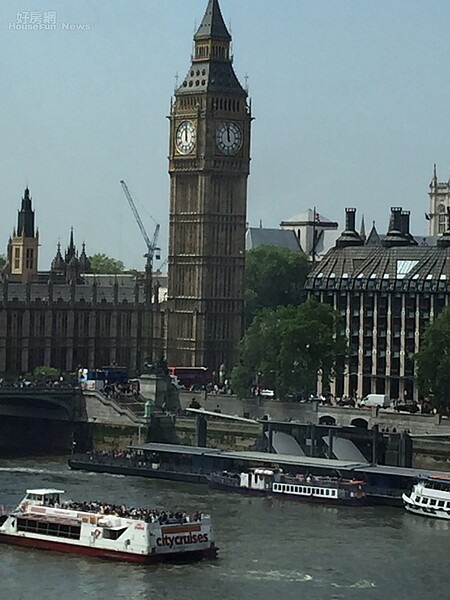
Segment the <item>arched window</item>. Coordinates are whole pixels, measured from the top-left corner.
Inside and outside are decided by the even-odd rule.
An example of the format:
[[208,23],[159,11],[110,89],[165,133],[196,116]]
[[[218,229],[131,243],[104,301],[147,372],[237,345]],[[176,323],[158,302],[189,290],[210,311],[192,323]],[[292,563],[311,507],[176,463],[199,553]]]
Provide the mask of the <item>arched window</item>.
[[447,227],[447,220],[446,209],[444,205],[440,204],[438,208],[438,233],[442,234],[446,231]]

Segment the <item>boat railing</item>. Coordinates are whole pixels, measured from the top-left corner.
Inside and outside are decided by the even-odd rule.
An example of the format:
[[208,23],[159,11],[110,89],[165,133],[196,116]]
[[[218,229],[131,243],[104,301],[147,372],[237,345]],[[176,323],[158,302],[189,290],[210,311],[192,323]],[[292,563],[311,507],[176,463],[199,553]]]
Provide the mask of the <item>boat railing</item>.
[[4,515],[8,515],[16,511],[17,511],[17,505],[0,505],[0,516]]
[[298,477],[286,476],[282,478],[281,483],[284,483],[294,485],[299,485],[315,487],[319,487],[336,488],[341,486],[343,484],[338,480],[327,478],[318,478]]

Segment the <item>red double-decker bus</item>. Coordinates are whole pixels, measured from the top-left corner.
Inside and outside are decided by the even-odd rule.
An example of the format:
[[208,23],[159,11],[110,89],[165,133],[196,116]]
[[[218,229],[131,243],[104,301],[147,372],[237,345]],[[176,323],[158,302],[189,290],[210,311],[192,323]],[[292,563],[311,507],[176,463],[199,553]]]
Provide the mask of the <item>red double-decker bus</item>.
[[178,381],[184,388],[189,390],[196,389],[204,389],[213,382],[212,373],[208,367],[183,367],[169,366],[168,369],[169,375],[176,377]]

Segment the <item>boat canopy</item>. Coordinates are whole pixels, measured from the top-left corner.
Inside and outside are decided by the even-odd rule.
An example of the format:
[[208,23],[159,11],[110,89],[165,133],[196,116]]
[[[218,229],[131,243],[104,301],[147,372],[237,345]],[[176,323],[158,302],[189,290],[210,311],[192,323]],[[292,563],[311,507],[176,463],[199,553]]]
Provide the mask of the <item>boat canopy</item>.
[[28,494],[42,495],[53,494],[62,494],[66,492],[63,490],[56,489],[50,488],[42,488],[40,489],[27,489],[26,492]]

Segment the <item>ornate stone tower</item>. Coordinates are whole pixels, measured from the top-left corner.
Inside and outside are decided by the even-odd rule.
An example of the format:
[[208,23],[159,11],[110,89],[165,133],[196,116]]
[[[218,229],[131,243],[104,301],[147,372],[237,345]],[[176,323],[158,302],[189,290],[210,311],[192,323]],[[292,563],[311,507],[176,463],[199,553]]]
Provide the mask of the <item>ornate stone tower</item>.
[[247,178],[249,173],[251,112],[246,92],[239,83],[232,66],[231,37],[223,20],[218,0],[209,0],[204,17],[194,37],[194,53],[188,74],[177,90],[171,108],[170,123],[169,171],[171,180],[170,203],[167,336],[168,365],[207,366],[217,371],[222,364],[229,370],[235,365],[237,346],[243,331],[243,287],[247,186]]
[[39,233],[35,229],[35,217],[32,205],[29,188],[27,186],[22,199],[21,208],[18,213],[18,221],[17,226],[9,240],[7,254],[7,265],[6,270],[11,280],[25,282],[30,281],[37,275],[38,261]]
[[444,182],[438,182],[436,167],[434,164],[433,176],[429,186],[430,212],[426,215],[429,222],[429,235],[441,235],[445,233],[447,229],[447,209],[450,208],[450,181]]

